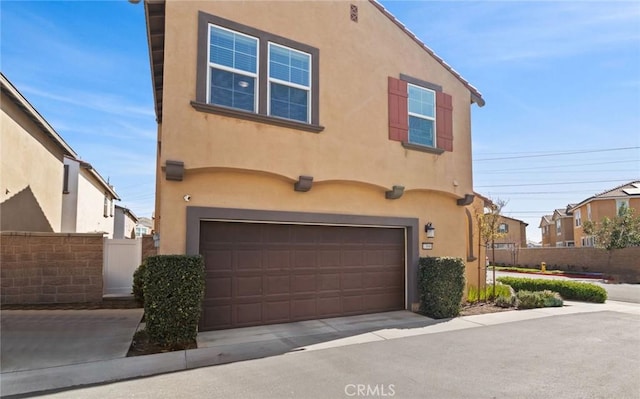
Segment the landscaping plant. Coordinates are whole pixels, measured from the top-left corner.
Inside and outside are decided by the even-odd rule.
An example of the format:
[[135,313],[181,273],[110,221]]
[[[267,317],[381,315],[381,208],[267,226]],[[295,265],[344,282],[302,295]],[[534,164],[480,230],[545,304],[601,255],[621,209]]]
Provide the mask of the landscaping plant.
[[459,313],[465,286],[465,264],[462,259],[458,258],[444,257],[440,258],[430,257],[419,259],[419,272],[418,281],[420,292],[420,310],[429,317],[438,319],[456,317]]
[[510,277],[499,277],[498,281],[511,287],[518,292],[523,290],[532,291],[541,291],[548,290],[559,293],[560,296],[566,300],[574,300],[599,303],[604,303],[607,298],[607,293],[605,289],[594,284],[574,281],[564,280],[538,279]]
[[201,256],[174,255],[159,255],[146,258],[146,271],[144,275],[144,303],[146,327],[149,337],[154,343],[173,348],[187,345],[195,341],[201,310],[201,304],[204,294],[204,263]]
[[534,291],[522,290],[517,292],[518,306],[519,309],[527,309],[549,307],[559,307],[563,306],[563,301],[561,297],[558,293],[547,290],[541,291]]

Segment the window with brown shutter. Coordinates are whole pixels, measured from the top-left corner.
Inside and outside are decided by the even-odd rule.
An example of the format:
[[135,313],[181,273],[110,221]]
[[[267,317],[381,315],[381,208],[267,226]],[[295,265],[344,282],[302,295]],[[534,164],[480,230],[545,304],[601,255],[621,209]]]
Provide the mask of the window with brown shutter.
[[[399,79],[392,77],[388,77],[389,135],[389,140],[400,141],[406,148],[426,151],[439,154],[445,151],[453,151],[453,115],[452,96],[443,92],[441,86],[402,74]],[[435,148],[419,142],[412,143],[411,139],[409,121],[409,101],[411,101],[408,88],[408,84],[422,88],[435,93]],[[433,142],[432,138],[426,142]]]

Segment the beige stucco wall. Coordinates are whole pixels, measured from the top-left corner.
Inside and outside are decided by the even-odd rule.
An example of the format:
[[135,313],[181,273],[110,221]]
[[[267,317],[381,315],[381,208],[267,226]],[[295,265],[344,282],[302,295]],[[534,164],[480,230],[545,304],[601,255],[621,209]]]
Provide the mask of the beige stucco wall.
[[[62,151],[51,142],[34,122],[30,119],[3,93],[1,98],[0,143],[0,203],[4,203],[16,195],[30,189],[35,200],[32,204],[40,208],[52,230],[43,229],[39,231],[47,231],[60,232],[61,224],[62,191],[63,177]],[[22,212],[24,220],[24,226],[33,225],[28,219],[41,215],[36,208]],[[28,227],[19,230],[30,230]]]
[[[437,229],[434,251],[422,251],[420,255],[441,255],[466,257],[465,238],[466,225],[464,207],[457,206],[455,200],[472,191],[470,123],[470,93],[464,86],[369,2],[359,2],[359,23],[351,22],[349,2],[167,2],[166,7],[163,113],[159,165],[171,160],[184,161],[186,172],[183,182],[166,181],[159,170],[156,227],[161,234],[160,253],[183,253],[185,249],[185,194],[191,194],[190,206],[204,206],[370,215],[419,217],[421,225],[431,221]],[[190,101],[195,101],[198,11],[202,11],[288,38],[320,49],[320,124],[326,128],[318,134],[199,112],[191,107]],[[438,155],[406,150],[397,142],[388,140],[387,76],[397,77],[401,73],[441,85],[453,98],[454,151]],[[293,183],[300,175],[314,176],[314,186],[309,193],[293,192]],[[386,200],[383,193],[394,185],[406,186],[405,196],[398,200]]]
[[[86,169],[80,167],[80,172],[78,184],[77,222],[76,227],[76,232],[81,233],[102,232],[106,233],[109,238],[113,238],[114,222],[114,218],[110,212],[108,217],[104,217],[104,203],[105,193],[104,188],[100,186]],[[110,206],[112,201],[110,198]]]

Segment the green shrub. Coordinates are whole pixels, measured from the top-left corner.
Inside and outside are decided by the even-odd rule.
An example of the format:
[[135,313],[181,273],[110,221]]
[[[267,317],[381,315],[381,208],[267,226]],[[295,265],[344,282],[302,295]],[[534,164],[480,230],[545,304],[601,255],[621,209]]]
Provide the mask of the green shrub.
[[539,279],[508,277],[500,277],[496,280],[512,287],[517,291],[525,290],[532,291],[538,291],[549,290],[559,293],[561,297],[567,300],[574,300],[600,303],[604,303],[607,298],[607,293],[605,289],[596,285],[588,283],[565,280]]
[[201,256],[174,255],[159,255],[147,257],[144,290],[144,296],[146,329],[151,340],[155,343],[171,347],[180,346],[196,339],[197,327],[201,311],[201,304],[204,293],[204,263]]
[[146,271],[146,264],[144,261],[135,271],[133,275],[133,279],[132,292],[134,298],[141,306],[144,305],[144,275]]
[[438,319],[456,317],[459,313],[465,286],[465,265],[462,259],[446,257],[438,258],[428,257],[419,259],[418,281],[420,292],[420,310],[429,317]]
[[549,307],[558,307],[563,306],[563,301],[559,294],[548,290],[540,291],[534,291],[522,290],[517,292],[518,304],[518,308],[523,309],[527,309]]

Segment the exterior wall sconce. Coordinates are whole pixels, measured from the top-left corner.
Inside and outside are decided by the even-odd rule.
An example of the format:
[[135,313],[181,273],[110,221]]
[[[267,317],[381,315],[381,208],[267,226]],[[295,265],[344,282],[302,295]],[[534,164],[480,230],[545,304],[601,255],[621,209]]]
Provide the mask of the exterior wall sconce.
[[469,205],[473,202],[475,195],[473,194],[465,194],[464,198],[460,199],[457,200],[457,205],[460,206],[465,206]]
[[385,198],[388,199],[396,199],[400,198],[403,194],[404,190],[404,186],[394,185],[391,190],[385,192]]
[[434,238],[435,236],[435,226],[434,228],[431,222],[428,222],[425,226],[425,231],[427,238]]
[[299,180],[298,181],[294,183],[294,190],[300,192],[306,192],[310,190],[312,186],[313,181],[313,177],[311,176],[299,176]]

